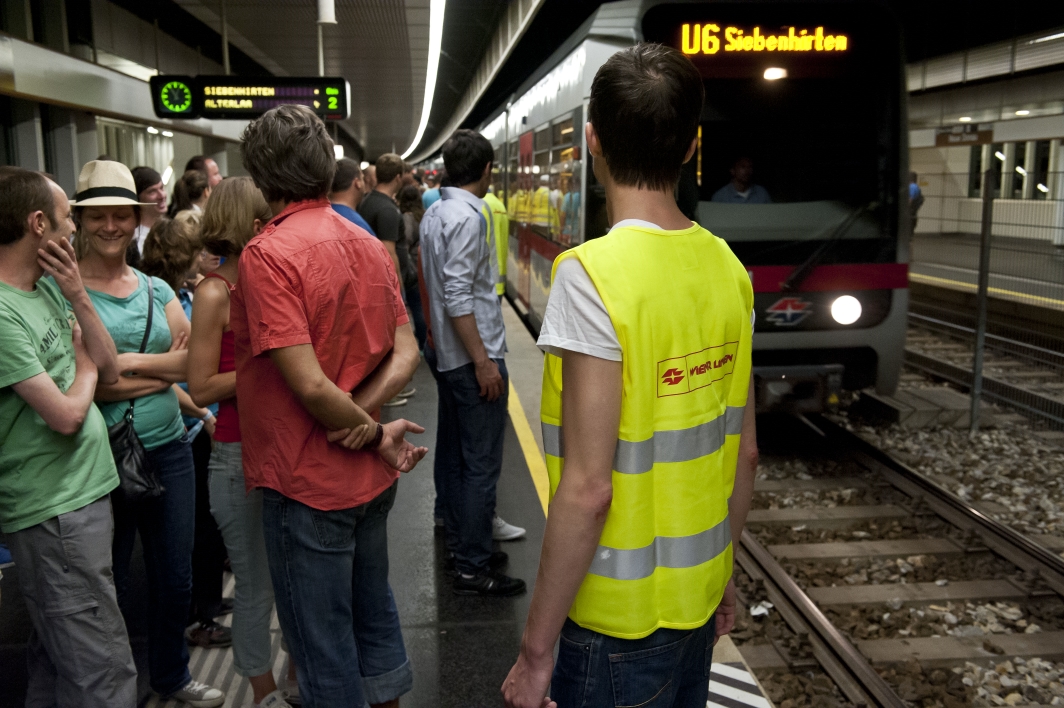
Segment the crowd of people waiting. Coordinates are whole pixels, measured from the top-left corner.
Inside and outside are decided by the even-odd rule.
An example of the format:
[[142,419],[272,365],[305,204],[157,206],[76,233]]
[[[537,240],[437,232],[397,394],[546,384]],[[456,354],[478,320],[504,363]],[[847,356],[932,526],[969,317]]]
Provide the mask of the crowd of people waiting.
[[[226,695],[189,675],[189,646],[232,648],[234,668],[251,683],[255,706],[299,705],[301,685],[313,705],[395,705],[413,682],[388,581],[386,521],[399,471],[411,468],[427,451],[404,441],[404,433],[423,429],[405,421],[379,425],[379,409],[404,405],[417,391],[408,383],[424,354],[439,382],[441,422],[455,427],[438,441],[436,523],[448,546],[447,565],[459,594],[508,595],[524,591],[524,583],[496,572],[507,558],[491,542],[521,538],[525,532],[494,514],[506,396],[504,347],[490,219],[470,199],[442,202],[467,232],[455,264],[466,272],[444,276],[435,239],[426,277],[419,278],[422,225],[431,186],[396,154],[384,154],[365,172],[354,159],[336,159],[320,120],[288,106],[251,125],[244,137],[244,162],[252,177],[224,177],[211,157],[194,156],[174,185],[170,201],[160,172],[102,157],[83,166],[72,201],[48,174],[0,167],[0,418],[5,426],[0,465],[0,523],[32,621],[27,705],[135,705],[137,676],[124,619],[134,605],[148,606],[148,672],[152,690],[194,706],[221,706]],[[274,677],[269,626],[275,601],[288,654],[287,669]],[[138,533],[147,575],[146,598],[135,598],[129,571]],[[474,358],[494,366],[489,397],[478,396],[482,374]],[[469,163],[469,144],[453,144],[459,170]],[[158,486],[152,494],[132,489],[138,474]],[[222,597],[226,569],[235,577],[235,598]],[[131,427],[137,455],[115,442]],[[232,612],[231,629],[217,620]],[[466,180],[479,186],[482,169]]]

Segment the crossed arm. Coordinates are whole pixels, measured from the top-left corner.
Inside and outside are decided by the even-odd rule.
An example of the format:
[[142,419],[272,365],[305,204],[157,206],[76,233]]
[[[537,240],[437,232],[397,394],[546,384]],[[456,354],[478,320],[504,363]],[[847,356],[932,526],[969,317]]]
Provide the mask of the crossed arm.
[[103,402],[130,400],[164,390],[173,384],[187,380],[187,343],[190,326],[178,300],[174,298],[165,305],[165,314],[171,335],[172,343],[170,351],[160,354],[143,354],[131,352],[118,355],[118,364],[121,375],[116,383],[108,385],[102,383],[97,387],[96,400]]

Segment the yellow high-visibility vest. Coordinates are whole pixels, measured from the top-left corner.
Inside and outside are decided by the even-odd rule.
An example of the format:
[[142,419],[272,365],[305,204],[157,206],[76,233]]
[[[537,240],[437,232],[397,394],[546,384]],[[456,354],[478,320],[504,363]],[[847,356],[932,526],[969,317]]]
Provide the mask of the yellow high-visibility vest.
[[[728,513],[751,371],[751,355],[753,291],[749,276],[725,242],[694,223],[690,229],[670,232],[626,226],[565,252],[555,260],[554,269],[565,258],[578,258],[592,280],[608,312],[622,348],[623,390],[619,435],[612,473],[613,500],[596,553],[568,616],[584,628],[625,639],[643,638],[659,628],[690,629],[703,625],[715,612],[732,571],[732,549]],[[562,360],[550,354],[546,355],[540,415],[552,498],[564,472],[564,442],[562,434]]]
[[501,200],[489,191],[484,198],[485,205],[490,211],[495,233],[495,246],[498,260],[499,276],[496,286],[498,295],[505,294],[508,248],[508,236],[509,218],[506,209]]
[[532,222],[536,225],[550,228],[552,234],[556,234],[560,232],[559,217],[557,210],[551,207],[550,202],[550,190],[545,186],[541,186],[533,193],[531,206],[532,210]]

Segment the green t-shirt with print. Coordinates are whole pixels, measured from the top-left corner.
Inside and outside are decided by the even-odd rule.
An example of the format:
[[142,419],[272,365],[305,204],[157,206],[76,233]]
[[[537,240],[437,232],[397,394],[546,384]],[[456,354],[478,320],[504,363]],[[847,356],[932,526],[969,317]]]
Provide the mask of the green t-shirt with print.
[[[103,323],[110,333],[119,353],[138,352],[147,326],[148,304],[148,277],[139,271],[135,271],[139,281],[138,289],[125,298],[115,297],[105,293],[88,289],[88,294]],[[171,386],[162,391],[138,398],[134,402],[134,429],[145,448],[151,450],[181,438],[185,432],[177,397]],[[172,288],[159,278],[152,278],[154,305],[151,330],[145,353],[167,353],[171,347],[172,339],[164,307],[177,297]],[[122,419],[129,405],[128,401],[100,403],[101,411],[108,426],[113,425]]]
[[67,436],[51,430],[39,414],[14,391],[12,385],[46,372],[64,393],[73,385],[76,369],[71,327],[73,316],[54,281],[46,278],[39,280],[34,291],[28,293],[0,282],[0,527],[6,534],[22,530],[64,513],[76,510],[106,495],[118,486],[119,481],[109,444],[105,421],[96,405],[90,405],[85,421],[77,433]]

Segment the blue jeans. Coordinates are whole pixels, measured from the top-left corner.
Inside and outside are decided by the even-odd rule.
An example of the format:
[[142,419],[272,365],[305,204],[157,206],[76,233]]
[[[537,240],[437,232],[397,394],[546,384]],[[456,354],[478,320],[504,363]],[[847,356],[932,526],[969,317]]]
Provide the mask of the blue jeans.
[[156,471],[165,490],[158,498],[129,503],[118,492],[113,496],[114,524],[113,556],[115,586],[120,607],[129,607],[129,569],[136,533],[139,529],[144,552],[149,594],[149,670],[151,687],[163,696],[171,695],[192,679],[188,669],[189,653],[184,634],[191,599],[192,577],[191,562],[194,538],[196,496],[194,466],[189,439],[183,437],[147,452],[147,463]]
[[209,479],[211,512],[221,530],[230,559],[235,582],[235,592],[232,625],[233,666],[240,675],[250,677],[259,676],[271,670],[271,645],[270,624],[274,598],[263,535],[262,514],[262,489],[246,490],[242,462],[242,443],[215,442],[210,461]]
[[558,657],[553,674],[550,695],[560,708],[613,708],[617,706],[638,706],[642,708],[703,708],[707,705],[715,628],[715,617],[696,630],[660,629],[642,639],[628,640],[607,636],[581,627],[568,618],[560,636]]
[[509,385],[507,368],[503,359],[495,359],[504,383],[503,394],[493,402],[481,397],[473,363],[437,374],[438,402],[438,425],[435,455],[437,494],[443,496],[442,510],[448,549],[455,555],[456,569],[465,574],[475,574],[486,570],[492,550],[492,522],[496,505],[496,489],[501,470]]
[[263,529],[280,625],[297,666],[300,694],[306,708],[379,704],[395,699],[412,689],[413,676],[401,634],[397,609],[388,581],[387,516],[395,500],[396,484],[365,505],[343,510],[319,511],[269,489],[263,489]]
[[412,324],[417,342],[420,350],[424,351],[426,346],[427,334],[427,325],[425,320],[419,286],[417,284],[405,289],[406,303],[410,311]]

